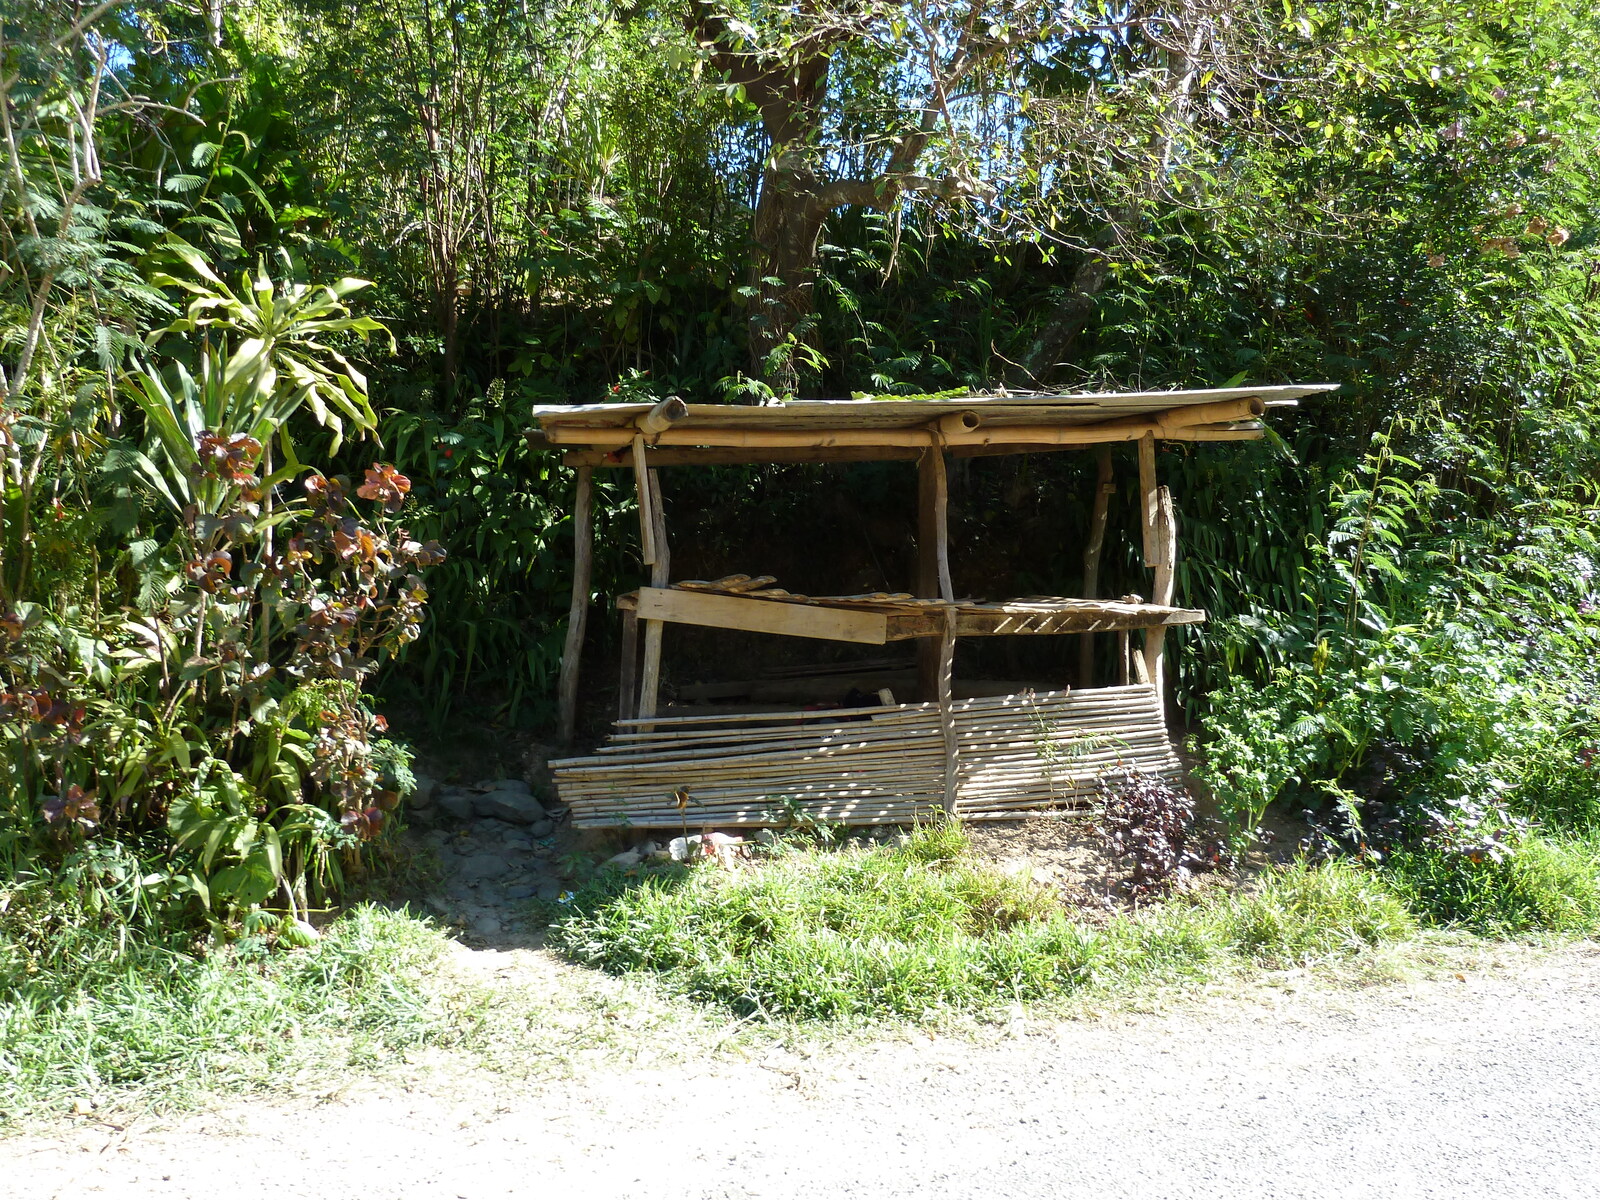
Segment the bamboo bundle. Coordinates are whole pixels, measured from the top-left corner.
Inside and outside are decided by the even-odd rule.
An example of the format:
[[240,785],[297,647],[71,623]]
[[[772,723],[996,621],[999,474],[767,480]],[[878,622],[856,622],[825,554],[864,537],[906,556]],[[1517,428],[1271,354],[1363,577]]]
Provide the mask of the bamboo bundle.
[[560,794],[578,827],[763,826],[788,820],[797,809],[814,819],[852,824],[906,823],[945,806],[948,763],[954,761],[954,811],[978,820],[1050,810],[1093,811],[1104,776],[1131,768],[1171,775],[1179,770],[1153,687],[1133,685],[1080,691],[1028,693],[954,701],[947,706],[953,728],[953,756],[937,703],[759,714],[708,714],[619,721],[611,740],[594,755],[551,762]]

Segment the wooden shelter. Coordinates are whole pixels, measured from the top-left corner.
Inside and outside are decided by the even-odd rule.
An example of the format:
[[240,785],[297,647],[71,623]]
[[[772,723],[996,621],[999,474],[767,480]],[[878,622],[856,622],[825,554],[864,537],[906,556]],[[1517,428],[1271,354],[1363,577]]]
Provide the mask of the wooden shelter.
[[[904,822],[932,808],[974,819],[1009,818],[1040,810],[1091,806],[1105,773],[1130,767],[1170,775],[1180,768],[1165,727],[1165,629],[1206,620],[1203,612],[1172,606],[1177,526],[1170,495],[1156,478],[1156,442],[1259,439],[1266,410],[1335,384],[1077,395],[1009,394],[955,398],[797,401],[756,406],[688,404],[680,401],[536,407],[534,443],[560,450],[577,475],[573,590],[560,683],[560,737],[569,745],[574,735],[592,561],[592,471],[631,469],[637,486],[642,558],[650,572],[650,585],[617,599],[624,624],[619,716],[609,740],[592,755],[551,762],[557,788],[578,827],[703,825],[756,826],[792,821],[799,814],[850,824]],[[673,582],[658,467],[699,464],[864,461],[913,458],[919,469],[917,593],[808,596],[779,589],[770,577]],[[1152,573],[1151,598],[1041,597],[989,600],[958,598],[952,586],[947,524],[946,457],[1099,448],[1099,484],[1084,550],[1085,592],[1095,592],[1113,487],[1110,446],[1136,442],[1143,558]],[[780,712],[658,711],[664,627],[676,623],[874,645],[910,639],[918,645],[919,702]],[[1117,636],[1122,675],[1119,685],[957,698],[952,669],[957,638],[1018,635],[1081,635],[1085,679],[1095,634]]]

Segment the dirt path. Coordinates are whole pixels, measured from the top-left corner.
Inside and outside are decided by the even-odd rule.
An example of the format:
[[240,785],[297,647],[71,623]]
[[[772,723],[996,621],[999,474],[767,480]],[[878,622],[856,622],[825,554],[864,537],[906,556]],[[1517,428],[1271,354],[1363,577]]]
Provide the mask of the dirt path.
[[118,1133],[94,1127],[0,1144],[0,1197],[150,1197],[165,1200],[423,1200],[490,1197],[681,1198],[784,1197],[1284,1197],[1594,1197],[1600,1163],[1600,950],[1588,946],[1516,957],[1504,970],[1363,990],[1259,988],[1150,1014],[1013,1027],[980,1042],[925,1037],[811,1054],[766,1049],[750,1059],[710,1056],[685,1068],[603,1068],[583,1078],[515,1091],[495,1076],[441,1079],[424,1089],[379,1091],[319,1104],[249,1105],[159,1124],[147,1118]]

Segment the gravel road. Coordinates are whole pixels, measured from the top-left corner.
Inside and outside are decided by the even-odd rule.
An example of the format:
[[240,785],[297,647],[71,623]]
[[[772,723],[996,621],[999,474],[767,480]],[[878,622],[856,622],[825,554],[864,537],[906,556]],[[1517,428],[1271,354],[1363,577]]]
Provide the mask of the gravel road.
[[813,1053],[769,1050],[748,1061],[716,1056],[684,1069],[613,1068],[516,1094],[493,1079],[457,1078],[444,1087],[374,1093],[325,1104],[253,1104],[158,1124],[143,1119],[119,1133],[93,1127],[0,1143],[0,1197],[149,1197],[164,1200],[443,1200],[491,1198],[976,1198],[1385,1197],[1600,1197],[1600,949],[1584,947],[1515,956],[1505,969],[1360,990],[1262,988],[1185,1003],[1163,1012],[1019,1027],[981,1042],[925,1037]]

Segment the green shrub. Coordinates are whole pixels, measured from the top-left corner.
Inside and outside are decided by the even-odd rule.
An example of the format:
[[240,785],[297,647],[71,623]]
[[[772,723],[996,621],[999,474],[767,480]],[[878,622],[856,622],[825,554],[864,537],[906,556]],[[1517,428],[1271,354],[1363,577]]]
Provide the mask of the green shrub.
[[1426,920],[1486,934],[1503,935],[1531,932],[1591,934],[1600,929],[1600,842],[1595,839],[1529,837],[1508,854],[1474,861],[1474,856],[1427,849],[1397,853],[1389,858],[1385,870],[1398,893]]

